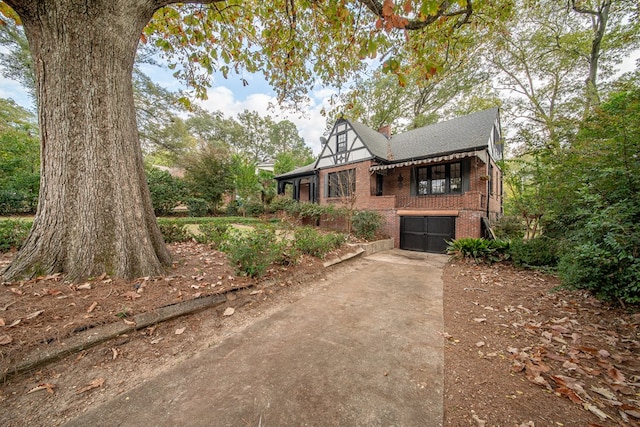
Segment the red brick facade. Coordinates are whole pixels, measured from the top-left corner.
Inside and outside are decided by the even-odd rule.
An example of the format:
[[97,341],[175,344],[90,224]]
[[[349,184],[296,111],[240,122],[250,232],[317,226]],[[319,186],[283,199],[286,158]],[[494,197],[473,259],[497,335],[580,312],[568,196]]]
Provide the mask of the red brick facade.
[[[421,195],[419,196],[411,195],[411,166],[400,167],[387,170],[383,178],[382,195],[375,195],[376,183],[376,174],[369,171],[374,164],[371,160],[319,170],[319,203],[324,204],[333,203],[339,205],[353,203],[355,208],[377,211],[386,218],[386,223],[384,232],[394,239],[396,248],[400,246],[400,216],[455,216],[455,238],[470,237],[481,237],[482,230],[481,221],[484,216],[493,220],[501,214],[502,178],[500,169],[490,159],[490,167],[477,157],[470,157],[468,175],[464,177],[468,182],[466,190],[459,194]],[[355,168],[355,197],[338,197],[328,198],[326,194],[328,174]]]

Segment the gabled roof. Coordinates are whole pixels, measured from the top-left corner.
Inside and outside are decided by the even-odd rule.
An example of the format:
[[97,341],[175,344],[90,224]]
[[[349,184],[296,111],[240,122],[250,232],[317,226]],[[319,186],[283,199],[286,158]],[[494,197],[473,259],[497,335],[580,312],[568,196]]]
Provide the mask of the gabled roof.
[[315,169],[315,160],[314,162],[304,166],[295,169],[289,172],[288,172],[275,176],[279,179],[284,178],[290,178],[308,175],[312,175]]
[[397,161],[445,154],[482,148],[486,148],[491,137],[494,125],[498,116],[498,107],[471,114],[444,122],[416,129],[403,133],[395,135],[391,138],[391,151],[393,158],[389,159],[385,156],[385,160]]
[[388,148],[389,140],[382,134],[361,123],[353,121],[349,121],[349,122],[354,130],[360,137],[364,144],[373,156],[380,158],[386,159],[388,155]]

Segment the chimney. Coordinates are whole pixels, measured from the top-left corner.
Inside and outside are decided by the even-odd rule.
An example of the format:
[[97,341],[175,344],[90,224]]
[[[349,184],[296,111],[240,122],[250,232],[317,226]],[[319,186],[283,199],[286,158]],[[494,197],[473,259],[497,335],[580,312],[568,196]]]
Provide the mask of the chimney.
[[388,139],[392,138],[391,137],[391,125],[384,125],[379,128],[378,132],[382,134]]

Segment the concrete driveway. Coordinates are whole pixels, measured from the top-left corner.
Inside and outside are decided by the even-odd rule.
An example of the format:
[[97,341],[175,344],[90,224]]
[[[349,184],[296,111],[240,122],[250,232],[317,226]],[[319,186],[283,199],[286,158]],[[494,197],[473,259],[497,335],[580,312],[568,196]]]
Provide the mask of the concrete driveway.
[[443,329],[441,273],[447,256],[393,250],[376,254],[354,262],[353,268],[334,270],[317,292],[312,293],[161,375],[71,421],[68,426],[392,426],[441,426],[443,421],[443,338],[437,333]]

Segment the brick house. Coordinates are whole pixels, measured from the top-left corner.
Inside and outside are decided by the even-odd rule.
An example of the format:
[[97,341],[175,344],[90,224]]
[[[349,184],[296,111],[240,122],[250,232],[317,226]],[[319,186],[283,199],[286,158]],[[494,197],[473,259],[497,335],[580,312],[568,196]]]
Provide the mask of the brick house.
[[502,172],[497,164],[502,158],[503,148],[501,133],[499,110],[494,108],[391,136],[388,126],[375,131],[360,123],[344,119],[338,120],[323,144],[322,151],[314,163],[276,177],[279,194],[284,194],[287,186],[292,186],[292,197],[301,202],[353,204],[355,208],[379,211],[386,219],[385,232],[394,239],[396,247],[415,251],[441,252],[446,248],[446,240],[465,237],[481,237],[487,233],[489,222],[502,214]]

